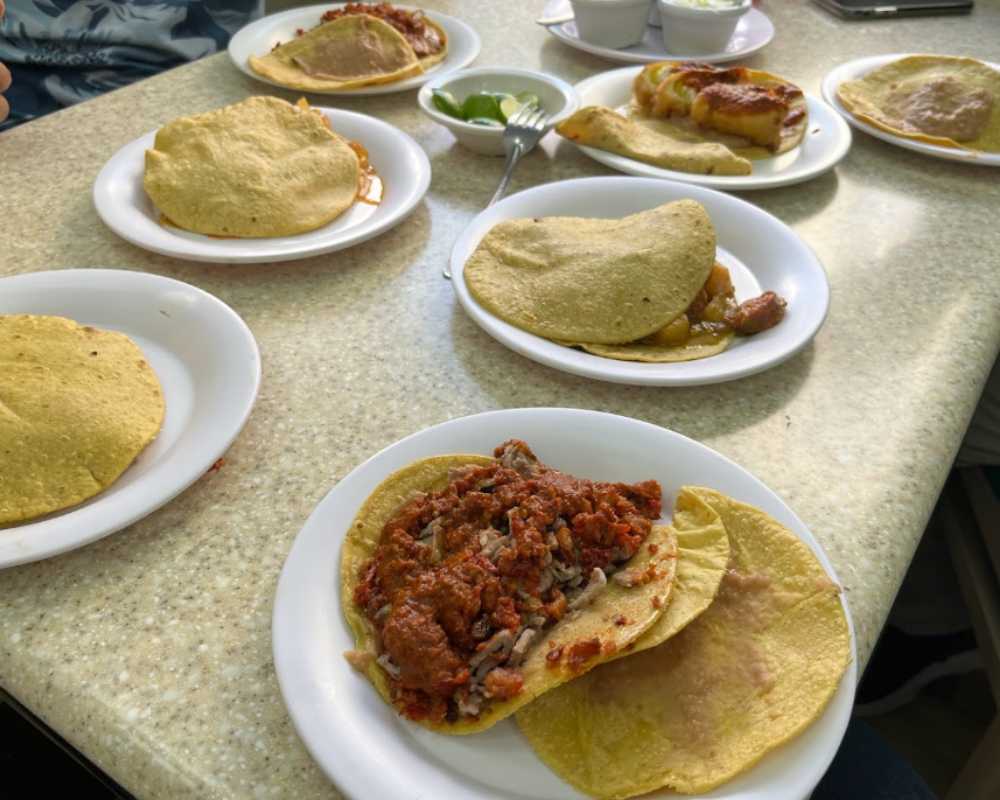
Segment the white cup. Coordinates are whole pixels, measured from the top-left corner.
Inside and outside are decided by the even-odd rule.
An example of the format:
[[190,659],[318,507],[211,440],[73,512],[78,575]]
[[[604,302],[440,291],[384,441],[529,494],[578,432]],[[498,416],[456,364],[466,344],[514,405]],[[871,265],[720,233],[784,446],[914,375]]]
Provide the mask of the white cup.
[[670,0],[658,0],[664,45],[669,55],[684,56],[697,56],[723,52],[732,36],[741,17],[751,9],[751,0],[746,0],[730,6],[707,7],[679,4]]
[[645,33],[650,10],[648,0],[571,0],[578,34],[581,40],[599,46],[616,49],[631,46],[641,41]]

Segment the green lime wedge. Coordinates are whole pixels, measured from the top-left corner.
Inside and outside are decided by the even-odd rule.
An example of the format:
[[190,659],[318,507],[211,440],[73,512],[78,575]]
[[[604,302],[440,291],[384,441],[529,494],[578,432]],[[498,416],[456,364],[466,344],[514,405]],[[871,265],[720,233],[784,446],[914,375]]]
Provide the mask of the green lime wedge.
[[471,124],[480,125],[487,127],[503,128],[504,124],[497,119],[486,117],[475,117],[465,120]]
[[522,105],[528,105],[534,107],[540,107],[540,99],[536,94],[529,92],[521,92],[516,97],[517,101]]
[[503,121],[500,110],[499,103],[493,95],[485,93],[478,93],[466,97],[461,106],[462,117],[469,122],[473,122],[478,119],[487,119],[499,122]]
[[449,92],[439,89],[434,89],[433,94],[432,101],[435,107],[441,112],[453,117],[460,119],[462,118],[462,112],[454,96]]
[[507,95],[500,100],[499,104],[500,112],[505,123],[522,105],[518,99],[511,95]]

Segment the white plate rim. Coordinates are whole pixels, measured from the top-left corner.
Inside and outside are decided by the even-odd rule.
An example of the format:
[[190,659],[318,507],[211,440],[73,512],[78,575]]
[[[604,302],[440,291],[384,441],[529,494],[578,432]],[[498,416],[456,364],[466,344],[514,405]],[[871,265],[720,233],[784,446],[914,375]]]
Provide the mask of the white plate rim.
[[[449,51],[444,60],[426,72],[394,83],[343,90],[309,90],[309,94],[333,96],[371,96],[389,94],[418,88],[432,77],[465,67],[477,58],[481,50],[481,41],[476,30],[460,19],[437,11],[404,4],[393,4],[398,8],[406,10],[422,10],[432,20],[444,29],[449,38]],[[258,81],[290,91],[298,91],[257,74],[250,69],[242,52],[252,49],[251,44],[259,36],[264,38],[273,27],[286,22],[293,22],[302,17],[303,22],[315,21],[324,12],[345,4],[343,1],[294,8],[268,15],[241,28],[230,40],[227,50],[234,66],[246,75]],[[453,55],[453,45],[458,45]]]
[[[837,97],[837,90],[844,81],[859,78],[871,71],[890,62],[913,55],[935,55],[916,53],[897,53],[863,57],[842,63],[827,73],[822,80],[821,91],[825,101],[853,127],[878,139],[911,151],[947,160],[980,166],[1000,166],[1000,153],[985,153],[946,147],[901,137],[883,130],[855,117],[842,105]],[[1000,63],[983,61],[981,62],[1000,72]]]
[[[172,278],[139,271],[101,268],[81,268],[36,272],[0,278],[3,301],[0,306],[7,305],[13,292],[35,292],[59,285],[89,286],[105,281],[113,281],[117,287],[134,287],[139,292],[156,290],[178,292],[197,298],[219,322],[225,324],[241,343],[244,352],[234,354],[234,358],[243,359],[250,370],[251,390],[241,397],[227,397],[226,414],[229,424],[215,430],[215,442],[206,442],[203,456],[184,470],[170,470],[169,465],[154,467],[128,488],[131,493],[144,495],[139,501],[130,503],[116,514],[102,518],[102,498],[100,494],[87,503],[41,519],[0,529],[0,540],[4,551],[17,551],[0,555],[0,568],[15,566],[68,552],[113,534],[142,519],[169,502],[206,474],[218,458],[228,450],[247,422],[256,401],[261,381],[261,365],[259,349],[252,332],[242,318],[219,298],[195,286]],[[72,310],[67,310],[66,316],[72,318]],[[19,313],[13,310],[0,313]]]
[[[817,159],[803,167],[798,160],[788,168],[773,175],[722,176],[687,173],[646,164],[630,158],[583,145],[571,143],[592,159],[615,170],[640,177],[654,177],[696,184],[724,190],[743,191],[776,188],[808,181],[834,168],[846,155],[852,144],[851,130],[841,115],[834,112],[828,103],[806,92],[810,131],[816,124],[833,127],[834,133],[829,146]],[[634,78],[643,67],[625,67],[594,75],[574,85],[582,106],[588,105],[586,93],[606,82],[627,78]]]
[[[816,254],[792,229],[776,217],[749,202],[717,190],[691,184],[646,177],[601,176],[574,179],[542,184],[511,195],[481,212],[469,222],[453,246],[450,258],[452,283],[460,303],[476,324],[503,345],[525,357],[549,367],[587,378],[631,385],[660,386],[688,386],[705,385],[739,379],[771,368],[791,358],[807,346],[822,326],[829,310],[830,293],[828,279]],[[464,281],[465,252],[471,253],[488,228],[478,232],[487,222],[491,225],[506,219],[531,214],[507,214],[508,209],[534,195],[543,196],[557,193],[598,195],[607,186],[633,191],[641,187],[662,196],[661,202],[688,196],[704,204],[711,215],[714,209],[735,210],[781,236],[786,243],[796,248],[797,266],[821,288],[821,294],[811,299],[814,315],[810,323],[797,338],[789,339],[776,355],[755,359],[741,367],[726,369],[723,359],[728,351],[705,359],[671,364],[648,364],[609,359],[568,348],[521,330],[488,312],[471,295]],[[719,241],[719,248],[726,248],[725,242]]]
[[[648,54],[630,51],[630,49],[615,49],[589,43],[566,32],[563,23],[544,26],[553,37],[578,50],[614,61],[629,63],[651,63],[662,60],[694,60],[707,63],[722,63],[746,58],[756,53],[768,45],[774,39],[775,27],[769,16],[759,8],[751,8],[746,17],[754,20],[767,31],[764,37],[757,43],[732,53],[720,53],[692,56],[670,55],[664,47],[662,53]],[[549,9],[562,8],[562,3],[550,3],[545,6],[544,16],[554,16],[555,12]],[[653,26],[647,26],[648,31]]]
[[[316,506],[293,541],[278,579],[272,616],[272,648],[278,684],[295,730],[320,768],[342,793],[353,800],[374,796],[425,798],[425,789],[410,783],[394,769],[362,769],[361,759],[377,762],[367,751],[350,752],[349,739],[338,739],[337,746],[325,747],[333,740],[324,720],[308,697],[300,701],[298,692],[305,686],[307,693],[332,694],[333,687],[316,682],[298,649],[296,641],[308,641],[309,601],[317,594],[309,588],[307,563],[312,563],[313,540],[323,540],[320,549],[331,549],[336,583],[331,591],[335,615],[350,640],[340,605],[339,573],[340,543],[360,503],[349,509],[333,537],[327,519],[342,494],[347,494],[357,484],[374,486],[397,469],[417,459],[442,453],[420,445],[453,428],[470,427],[497,419],[508,421],[507,428],[516,433],[520,419],[542,416],[554,426],[569,416],[579,421],[638,426],[651,436],[669,439],[673,447],[698,452],[713,461],[713,469],[737,477],[746,484],[746,494],[734,498],[756,505],[775,517],[811,549],[833,582],[843,587],[825,551],[799,517],[773,490],[740,465],[713,449],[672,430],[629,417],[585,409],[555,408],[518,408],[479,413],[442,422],[390,444],[353,469],[333,487]],[[858,674],[856,635],[846,590],[839,593],[849,628],[850,660],[839,686],[820,716],[808,729],[827,716],[839,732],[838,747],[850,720]],[[433,797],[484,800],[498,796],[478,783],[475,793],[463,776],[457,776],[463,784],[462,794],[438,793]],[[815,787],[838,751],[835,746],[807,765],[809,782]],[[742,774],[752,774],[758,763]],[[329,548],[329,542],[336,537],[337,545]],[[373,691],[366,683],[360,690]],[[404,451],[406,458],[393,458]],[[676,796],[667,792],[656,797]]]
[[[393,210],[380,213],[382,206],[364,220],[340,232],[321,238],[326,226],[295,236],[281,237],[281,248],[264,253],[243,250],[258,241],[270,246],[279,239],[213,239],[209,237],[190,238],[188,233],[178,234],[164,227],[165,244],[155,243],[136,233],[126,219],[121,219],[122,208],[111,188],[120,173],[128,171],[152,144],[157,130],[150,131],[124,145],[109,158],[96,177],[92,192],[92,201],[101,221],[117,236],[142,249],[183,260],[235,264],[272,263],[301,259],[343,250],[378,236],[405,220],[422,200],[430,186],[432,170],[427,154],[411,136],[387,122],[358,112],[314,106],[328,118],[335,129],[345,124],[360,125],[392,139],[398,149],[398,160],[409,165],[410,183],[406,185],[393,184],[386,189]],[[126,215],[143,214],[137,208],[125,207]],[[404,199],[397,204],[393,194],[401,191]],[[379,167],[373,158],[372,162],[378,171]]]

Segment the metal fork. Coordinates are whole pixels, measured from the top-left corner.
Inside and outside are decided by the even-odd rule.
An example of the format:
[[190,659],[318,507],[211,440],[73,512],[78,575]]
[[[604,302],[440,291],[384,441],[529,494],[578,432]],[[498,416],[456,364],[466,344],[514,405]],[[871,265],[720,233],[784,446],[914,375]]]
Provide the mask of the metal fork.
[[[486,206],[488,208],[502,198],[508,187],[513,171],[522,157],[536,146],[544,134],[549,120],[549,115],[544,111],[534,106],[524,105],[508,118],[503,135],[503,141],[506,157],[503,174],[496,191]],[[446,266],[443,271],[443,277],[451,279],[450,269]]]

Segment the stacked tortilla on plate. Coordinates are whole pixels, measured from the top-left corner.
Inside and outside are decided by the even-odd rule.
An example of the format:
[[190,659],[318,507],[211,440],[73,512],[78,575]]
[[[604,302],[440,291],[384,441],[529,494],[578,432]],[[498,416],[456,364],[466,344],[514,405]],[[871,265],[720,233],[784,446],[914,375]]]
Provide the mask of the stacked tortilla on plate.
[[324,15],[322,24],[279,46],[266,55],[248,59],[249,67],[260,76],[284,86],[309,91],[338,91],[392,83],[426,72],[446,57],[448,45],[446,31],[421,12],[397,8],[385,3],[372,4],[349,3]]
[[296,106],[276,97],[256,96],[220,109],[171,121],[157,132],[153,147],[146,152],[143,188],[167,222],[183,229],[210,236],[248,238],[289,236],[317,229],[337,218],[354,204],[364,183],[362,164],[354,145],[332,130],[325,115],[302,101]]
[[771,291],[738,304],[727,269],[716,263],[716,234],[705,207],[693,200],[679,200],[618,219],[559,217],[507,220],[490,229],[464,266],[464,278],[474,299],[498,318],[533,334],[607,358],[651,362],[678,362],[708,357],[726,350],[736,333],[757,334],[781,321],[786,303]]
[[124,334],[98,329],[63,318],[22,314],[0,316],[0,525],[20,522],[77,505],[112,485],[160,431],[165,411],[161,385],[140,348]]
[[859,119],[895,135],[940,146],[1000,154],[1000,71],[976,59],[946,56],[916,55],[892,61],[855,80],[843,82],[837,89],[837,97],[847,110]]
[[454,455],[424,458],[389,476],[362,505],[343,544],[341,562],[342,602],[358,648],[344,655],[400,714],[440,733],[469,734],[487,729],[511,714],[541,759],[570,784],[597,798],[626,798],[664,787],[684,793],[705,792],[751,767],[767,753],[800,733],[823,712],[836,690],[850,658],[850,632],[838,589],[804,542],[765,513],[708,488],[681,488],[670,524],[659,523],[661,488],[654,479],[634,484],[588,482],[543,465],[523,441],[510,440],[495,449],[493,457]]

